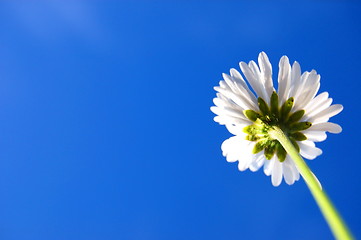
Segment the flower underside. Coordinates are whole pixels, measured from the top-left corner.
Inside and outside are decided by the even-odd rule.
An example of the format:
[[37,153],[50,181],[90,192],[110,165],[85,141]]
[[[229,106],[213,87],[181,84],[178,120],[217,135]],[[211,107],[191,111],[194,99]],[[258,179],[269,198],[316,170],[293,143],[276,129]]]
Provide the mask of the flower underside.
[[311,122],[300,122],[305,112],[304,110],[299,110],[295,112],[291,113],[294,102],[293,97],[289,98],[280,108],[279,103],[279,99],[277,93],[273,92],[270,99],[270,107],[260,96],[258,99],[259,112],[252,110],[245,110],[244,115],[254,123],[246,127],[243,130],[247,135],[246,139],[250,141],[255,141],[256,143],[253,149],[254,154],[264,151],[265,158],[269,160],[276,154],[281,163],[285,160],[287,153],[279,141],[272,138],[268,133],[270,128],[276,126],[280,128],[290,140],[296,149],[300,151],[297,141],[305,141],[307,138],[301,131],[305,130],[311,127]]

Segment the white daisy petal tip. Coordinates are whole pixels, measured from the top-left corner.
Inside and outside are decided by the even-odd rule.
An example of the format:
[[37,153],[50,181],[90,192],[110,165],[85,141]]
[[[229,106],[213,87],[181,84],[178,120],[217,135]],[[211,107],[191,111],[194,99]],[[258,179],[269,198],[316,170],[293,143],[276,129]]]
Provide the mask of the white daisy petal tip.
[[329,130],[328,131],[328,132],[336,134],[338,134],[342,132],[342,127],[340,125],[336,124],[334,124],[334,128]]
[[282,164],[278,159],[274,159],[274,166],[272,170],[272,174],[271,179],[272,185],[276,187],[280,185],[282,181],[283,177],[283,168]]
[[332,133],[337,134],[342,132],[342,127],[340,125],[330,122],[325,122],[321,123],[315,124],[311,126],[310,130],[315,131],[326,131]]
[[327,137],[326,132],[333,133],[339,133],[343,130],[340,125],[327,121],[332,117],[343,111],[343,106],[339,104],[331,105],[332,101],[327,91],[317,95],[320,85],[320,76],[315,70],[307,71],[302,73],[300,64],[295,60],[291,67],[289,58],[285,55],[281,57],[278,65],[279,69],[278,76],[278,91],[275,91],[272,76],[272,66],[266,53],[262,51],[258,56],[258,64],[254,61],[238,63],[241,71],[231,68],[229,74],[222,74],[224,80],[219,81],[219,86],[213,88],[218,92],[216,97],[213,101],[215,105],[210,110],[217,115],[214,120],[227,128],[234,136],[224,141],[221,146],[223,156],[230,162],[238,162],[238,170],[243,171],[249,169],[254,172],[258,170],[263,166],[265,175],[270,176],[272,185],[279,186],[283,181],[290,186],[300,179],[300,174],[295,164],[281,144],[271,133],[270,129],[276,127],[282,130],[289,139],[296,150],[305,158],[311,160],[322,154],[322,150],[315,146],[315,142],[324,141]]

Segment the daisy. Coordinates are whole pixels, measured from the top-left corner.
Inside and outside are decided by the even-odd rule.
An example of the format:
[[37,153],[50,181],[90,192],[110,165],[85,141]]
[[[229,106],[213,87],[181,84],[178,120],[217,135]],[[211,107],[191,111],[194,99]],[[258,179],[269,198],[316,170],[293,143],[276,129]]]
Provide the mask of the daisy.
[[258,58],[258,66],[253,60],[248,63],[240,62],[240,66],[243,76],[235,69],[230,69],[230,75],[223,73],[223,80],[219,82],[219,86],[214,88],[217,92],[217,97],[213,99],[215,106],[211,107],[211,111],[217,115],[214,120],[228,129],[234,136],[224,141],[221,147],[222,151],[228,162],[238,162],[238,169],[242,171],[246,170],[257,171],[263,166],[264,172],[267,176],[271,176],[273,186],[279,186],[283,178],[287,184],[291,185],[300,178],[299,170],[290,156],[278,140],[270,133],[270,129],[277,127],[285,134],[299,154],[305,158],[311,160],[322,154],[322,150],[315,146],[315,142],[324,141],[327,137],[326,132],[339,134],[342,130],[339,125],[329,122],[329,118],[341,112],[343,108],[340,104],[331,105],[332,99],[326,91],[317,95],[320,85],[320,75],[314,70],[301,73],[300,65],[295,61],[291,67],[287,56],[283,56],[279,62],[278,85],[276,92],[272,77],[272,67],[266,54],[261,52]]

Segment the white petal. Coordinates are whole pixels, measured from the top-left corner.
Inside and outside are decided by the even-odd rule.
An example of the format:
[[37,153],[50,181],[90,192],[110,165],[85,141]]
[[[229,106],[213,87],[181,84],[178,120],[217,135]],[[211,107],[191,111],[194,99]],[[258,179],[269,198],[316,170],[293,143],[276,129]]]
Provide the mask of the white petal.
[[285,158],[287,159],[282,163],[283,169],[283,173],[285,181],[288,185],[292,185],[295,181],[295,179],[291,165],[292,163],[290,159],[289,158]]
[[270,97],[274,89],[273,90],[272,71],[272,67],[267,55],[263,52],[262,52],[259,54],[258,61],[261,72],[261,74],[265,90],[266,90],[266,101],[270,101]]
[[231,90],[232,92],[236,92],[235,84],[234,84],[232,79],[231,76],[228,75],[224,73],[222,75],[224,80],[228,86]]
[[265,175],[270,176],[273,170],[274,162],[274,158],[272,161],[272,159],[270,160],[265,160],[264,167],[264,171]]
[[219,107],[224,107],[226,105],[224,101],[222,99],[218,98],[214,98],[213,101],[214,104]]
[[[219,87],[226,90],[231,91],[230,87],[228,85],[225,81],[220,81],[219,83]],[[213,88],[217,91],[215,88],[215,87]]]
[[248,147],[246,149],[247,153],[245,152],[241,152],[239,156],[238,163],[238,167],[239,171],[246,171],[244,170],[248,169],[254,158],[254,154],[252,154],[252,148],[250,146],[252,145],[248,145]]
[[260,93],[259,97],[263,98],[267,103],[267,101],[265,100],[269,99],[269,97],[266,90],[264,82],[263,76],[258,66],[254,61],[250,61],[248,65],[252,71],[254,75],[256,80],[259,84]]
[[263,90],[263,86],[262,84],[254,74],[254,73],[246,63],[242,62],[240,62],[240,66],[243,73],[246,77],[251,86],[258,96],[264,98]]
[[235,68],[231,68],[230,71],[230,75],[235,79],[237,83],[241,84],[244,88],[248,88],[248,87],[245,81],[242,76]]
[[271,179],[273,186],[279,186],[282,181],[283,172],[282,163],[278,161],[278,160],[275,156],[273,159],[274,163],[274,167],[273,167]]
[[260,68],[261,72],[264,72],[265,75],[267,75],[267,77],[272,77],[272,67],[267,55],[266,54],[265,52],[262,52],[259,54],[258,61]]
[[305,113],[310,113],[312,109],[317,108],[319,105],[327,100],[329,95],[328,92],[324,92],[318,95],[309,102],[304,108],[304,110],[307,112]]
[[240,146],[244,148],[242,138],[241,140],[238,136],[234,136],[224,141],[221,146],[223,156],[227,157],[227,161],[230,162],[234,162],[238,160],[237,155],[238,155],[237,152],[238,146]]
[[310,108],[309,110],[305,110],[305,114],[302,119],[302,121],[306,121],[313,118],[315,116],[324,110],[328,108],[331,104],[333,100],[332,98],[329,98],[323,101],[324,102],[319,102],[317,103],[318,105],[315,104],[314,106],[308,108]]
[[300,95],[304,93],[307,89],[305,86],[305,83],[310,73],[306,71],[302,74],[297,86],[295,84],[293,90],[293,95],[291,96],[295,98],[295,103],[298,100]]
[[320,87],[320,82],[319,84],[320,76],[321,75],[315,74],[317,73],[313,70],[308,76],[308,77],[305,82],[303,87],[303,91],[298,93],[298,94],[295,98],[294,111],[296,111],[302,109],[314,98],[318,91]]
[[341,126],[337,124],[329,122],[323,122],[325,123],[320,123],[312,125],[310,129],[308,130],[317,131],[327,131],[331,133],[340,133],[342,130]]
[[245,89],[238,85],[236,85],[237,93],[238,94],[239,94],[244,97],[242,98],[246,103],[249,107],[248,109],[258,110],[258,102],[256,98],[252,95],[251,97],[245,90]]
[[227,101],[228,100],[224,95],[218,92],[216,94],[217,98],[222,99],[220,100]]
[[293,65],[292,64],[291,73],[291,79],[290,90],[288,94],[287,99],[294,96],[295,92],[297,91],[298,87],[301,83],[300,81],[301,77],[301,69],[299,63],[295,61]]
[[218,87],[214,87],[215,90],[219,92],[227,98],[230,99],[236,104],[244,110],[249,109],[249,107],[245,101],[238,95],[237,95],[230,90],[225,89]]
[[244,125],[236,124],[238,125],[230,124],[226,124],[226,127],[228,131],[234,135],[236,135],[240,137],[243,137],[244,140],[246,136],[246,133],[243,132],[244,127],[248,126],[249,125],[253,123],[249,123]]
[[213,106],[213,107],[210,108],[211,111],[216,114],[221,116],[224,115],[236,118],[240,118],[241,119],[246,120],[248,119],[244,116],[243,112],[240,112],[228,107],[224,107],[222,108]]
[[299,171],[298,170],[295,164],[289,155],[286,156],[286,161],[288,158],[289,165],[292,171],[294,179],[296,180],[294,181],[298,181],[300,177]]
[[328,121],[329,118],[336,115],[342,111],[343,110],[343,106],[339,104],[335,104],[320,112],[314,116],[309,119],[312,123],[317,123],[325,121]]
[[[222,108],[227,107],[231,108],[239,112],[243,112],[245,104],[243,107],[237,104],[231,99],[223,95],[222,93],[218,92],[217,94],[217,98],[214,98],[219,100],[214,100],[212,101],[216,104],[215,105]],[[249,109],[258,109],[256,108],[246,108]],[[252,106],[254,105],[253,103]],[[224,91],[226,91],[225,89]]]
[[252,161],[251,162],[252,158],[241,158],[240,160],[239,158],[238,167],[239,171],[244,171],[249,168],[249,166]]
[[295,177],[295,181],[298,181],[300,178],[300,174],[296,166],[294,166],[293,173]]
[[283,56],[280,60],[279,65],[278,85],[278,92],[280,101],[280,105],[281,105],[287,100],[286,98],[287,94],[285,94],[289,91],[290,83],[290,77],[291,67],[289,63],[289,60],[287,56]]
[[228,162],[234,162],[238,160],[239,162],[238,166],[240,171],[242,171],[248,168],[250,163],[252,162],[252,149],[254,145],[254,142],[248,141],[243,138],[244,137],[239,136],[235,136],[228,139],[223,142],[221,147],[223,154],[226,158]]
[[235,77],[223,73],[223,77],[225,81],[229,87],[229,89],[243,101],[247,109],[256,109],[257,107],[257,100],[248,88],[243,79],[239,79]]
[[235,118],[228,116],[215,116],[214,119],[215,122],[217,122],[222,125],[229,124],[233,124],[242,125],[246,126],[249,125],[249,121],[246,121],[239,118]]
[[309,129],[302,132],[308,138],[306,139],[315,142],[319,142],[324,141],[327,137],[325,131],[317,131],[319,130],[312,131],[315,129],[312,129],[313,125],[311,128],[312,130]]
[[306,141],[297,142],[300,148],[300,154],[304,157],[310,160],[312,160],[318,156],[322,154],[322,150],[314,146],[316,145],[311,141],[306,140]]
[[254,158],[251,164],[250,165],[250,170],[254,172],[259,170],[260,167],[262,167],[265,161],[264,152],[262,151],[256,154],[254,154]]
[[251,100],[252,101],[257,103],[257,99],[254,95],[253,93],[249,88],[242,76],[236,69],[232,68],[230,71],[230,74],[232,78],[237,84],[240,89],[244,90],[247,94],[247,95]]

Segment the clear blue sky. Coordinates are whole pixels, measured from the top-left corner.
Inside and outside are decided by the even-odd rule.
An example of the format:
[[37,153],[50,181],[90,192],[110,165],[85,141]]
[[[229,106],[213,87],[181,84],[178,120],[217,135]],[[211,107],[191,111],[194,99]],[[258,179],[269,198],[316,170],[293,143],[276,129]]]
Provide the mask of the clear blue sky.
[[230,135],[224,127],[213,122],[213,113],[209,110],[215,93],[213,88],[221,78],[221,73],[238,66],[238,62],[256,59],[260,50],[267,53],[277,74],[278,60],[283,55],[288,55],[291,61],[299,61],[303,70],[316,69],[321,75],[321,91],[328,91],[336,103],[344,104],[344,111],[332,119],[343,127],[344,131],[338,135],[329,134],[327,141],[317,144],[325,153],[309,163],[356,236],[361,239],[361,162],[360,153],[359,100],[361,85],[361,4],[356,1],[268,1],[253,3],[246,1],[58,1],[4,1],[0,3],[0,239],[9,240],[70,240],[121,239],[128,240],[271,239],[333,239],[330,232],[302,179],[292,186],[284,184],[277,188],[273,187],[269,178],[262,172],[239,172],[236,164],[227,163],[221,153],[220,144]]

